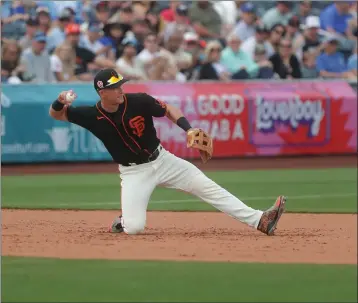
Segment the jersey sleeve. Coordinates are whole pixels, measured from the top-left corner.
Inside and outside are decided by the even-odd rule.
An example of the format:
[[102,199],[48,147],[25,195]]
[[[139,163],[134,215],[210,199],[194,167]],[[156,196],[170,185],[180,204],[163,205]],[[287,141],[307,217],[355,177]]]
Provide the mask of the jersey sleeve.
[[66,110],[66,113],[68,121],[74,124],[76,124],[82,127],[87,128],[88,128],[91,122],[91,116],[90,118],[91,111],[91,107],[87,106],[80,106],[76,107],[72,106],[68,106]]
[[146,105],[146,108],[151,116],[156,117],[163,117],[166,115],[167,111],[167,105],[166,103],[151,96],[147,94],[144,94],[145,101]]

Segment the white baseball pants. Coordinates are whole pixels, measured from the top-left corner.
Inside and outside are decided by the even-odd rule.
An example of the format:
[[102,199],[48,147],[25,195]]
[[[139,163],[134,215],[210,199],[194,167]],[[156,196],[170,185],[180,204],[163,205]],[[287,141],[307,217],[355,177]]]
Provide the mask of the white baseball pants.
[[131,166],[125,166],[119,165],[121,185],[122,223],[125,233],[130,234],[137,234],[144,230],[146,222],[146,212],[150,197],[156,186],[162,186],[177,189],[192,194],[232,217],[252,227],[257,228],[263,212],[249,207],[237,198],[210,179],[194,165],[187,161],[177,157],[163,148],[155,161],[143,164]]

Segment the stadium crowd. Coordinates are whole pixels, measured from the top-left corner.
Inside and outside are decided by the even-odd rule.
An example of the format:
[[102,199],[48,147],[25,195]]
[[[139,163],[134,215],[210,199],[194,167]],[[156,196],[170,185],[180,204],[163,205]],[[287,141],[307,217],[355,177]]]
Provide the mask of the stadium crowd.
[[341,78],[353,80],[357,78],[357,1],[298,1],[105,1],[14,1],[1,1],[2,48],[1,77],[3,83],[19,84],[25,82],[41,83],[56,82],[92,81],[96,72],[102,68],[115,68],[125,77],[135,80],[173,80],[182,82],[204,80],[226,81],[232,79],[288,79]]

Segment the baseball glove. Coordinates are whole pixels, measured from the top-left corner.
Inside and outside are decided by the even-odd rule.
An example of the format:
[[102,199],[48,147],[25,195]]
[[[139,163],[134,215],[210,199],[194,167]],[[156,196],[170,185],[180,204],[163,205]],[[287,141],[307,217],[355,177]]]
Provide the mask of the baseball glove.
[[190,129],[187,133],[187,148],[191,147],[199,150],[202,162],[205,163],[212,158],[213,150],[213,141],[211,137],[205,132],[201,129],[195,128],[194,129]]

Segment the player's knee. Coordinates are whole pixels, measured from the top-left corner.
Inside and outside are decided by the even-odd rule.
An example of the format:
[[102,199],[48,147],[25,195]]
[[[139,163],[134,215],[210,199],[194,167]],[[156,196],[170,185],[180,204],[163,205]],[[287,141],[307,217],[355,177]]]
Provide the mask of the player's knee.
[[145,221],[128,221],[124,220],[124,224],[123,229],[124,227],[124,232],[130,235],[133,235],[141,233],[144,230],[145,226]]

